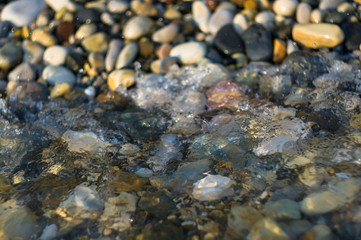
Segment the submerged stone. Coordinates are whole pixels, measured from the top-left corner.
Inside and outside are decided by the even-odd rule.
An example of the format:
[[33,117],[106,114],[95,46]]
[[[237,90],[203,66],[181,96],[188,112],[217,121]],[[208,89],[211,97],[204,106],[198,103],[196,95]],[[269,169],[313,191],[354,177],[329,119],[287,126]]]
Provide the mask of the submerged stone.
[[225,177],[218,175],[208,175],[208,176],[194,183],[194,188],[192,194],[195,199],[202,201],[214,201],[222,198],[225,197],[233,195],[234,191],[232,187],[233,183],[233,181],[226,177]]

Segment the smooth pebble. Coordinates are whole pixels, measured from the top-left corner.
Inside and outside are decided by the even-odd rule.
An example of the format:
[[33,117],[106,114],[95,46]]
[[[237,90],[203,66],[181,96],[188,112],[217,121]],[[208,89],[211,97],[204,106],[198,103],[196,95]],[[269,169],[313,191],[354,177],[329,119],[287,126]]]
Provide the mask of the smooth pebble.
[[13,42],[9,42],[0,48],[0,68],[6,71],[7,70],[18,64],[22,59],[22,50],[19,44]]
[[106,33],[102,32],[97,32],[99,33],[96,33],[87,37],[88,38],[83,39],[81,43],[84,48],[89,52],[103,52],[107,50],[108,48],[109,37]]
[[57,43],[57,39],[48,31],[43,28],[38,28],[34,30],[31,35],[31,40],[35,42],[37,42],[46,47],[48,47],[56,44]]
[[214,35],[224,26],[230,23],[232,23],[233,18],[233,14],[231,11],[224,9],[220,9],[213,13],[209,20],[208,25],[208,29],[210,33]]
[[240,13],[239,13],[237,14],[236,14],[233,20],[233,26],[236,32],[241,36],[241,35],[248,27],[248,22],[246,16]]
[[68,49],[65,47],[58,45],[53,45],[55,46],[48,47],[45,51],[43,56],[43,60],[44,64],[48,65],[52,65],[54,66],[58,65],[62,65],[65,63],[67,55],[68,55]]
[[152,40],[156,42],[167,43],[172,42],[178,33],[179,29],[179,28],[177,24],[170,24],[166,26],[165,26],[153,33],[152,38]]
[[126,88],[130,87],[131,86],[135,83],[135,73],[133,70],[129,70],[124,69],[120,70],[115,70],[109,74],[107,82],[108,86],[110,90],[115,91],[117,90],[119,86]]
[[72,84],[76,83],[75,82],[75,76],[68,68],[61,66],[48,66],[43,70],[42,77],[45,81],[52,85],[56,85],[65,82]]
[[153,22],[150,18],[142,16],[136,16],[132,18],[125,24],[123,31],[123,34],[126,39],[135,40],[149,33],[151,29],[153,26]]
[[208,22],[210,18],[211,14],[210,10],[209,9],[203,1],[194,1],[192,5],[192,16],[194,21],[201,31],[205,33],[208,33]]
[[152,72],[159,74],[163,74],[167,73],[170,67],[178,62],[178,58],[174,57],[166,57],[168,58],[164,58],[156,60],[151,63],[151,68]]
[[30,81],[34,81],[36,78],[36,73],[35,69],[31,66],[31,64],[27,62],[23,62],[14,68],[8,75],[8,81],[14,81],[21,80]]
[[122,41],[118,39],[112,39],[109,45],[109,46],[105,59],[105,68],[107,72],[109,72],[113,70],[118,56],[123,45]]
[[78,29],[75,34],[75,38],[79,40],[81,40],[93,34],[97,31],[97,26],[94,24],[82,24]]
[[309,23],[311,18],[312,8],[308,3],[303,3],[305,2],[301,3],[297,6],[296,15],[296,19],[298,23],[304,24]]
[[342,3],[346,1],[344,0],[321,0],[319,4],[319,9],[323,10],[328,9],[335,9]]
[[129,7],[130,5],[128,1],[122,0],[112,0],[108,2],[107,7],[108,11],[111,13],[122,13],[126,11]]
[[1,12],[1,20],[10,22],[13,24],[18,27],[29,25],[37,16],[43,9],[45,5],[43,0],[22,0],[18,1],[13,1],[9,3],[5,6]]
[[41,62],[43,58],[43,54],[45,50],[43,46],[36,42],[31,41],[26,39],[26,40],[23,41],[22,45],[22,49],[24,53],[23,60],[24,61],[32,63],[39,63]]
[[178,57],[183,64],[197,64],[201,59],[205,57],[207,51],[206,46],[204,43],[198,42],[187,42],[178,45],[172,48],[170,52],[170,56],[174,57]]
[[118,56],[116,61],[115,68],[118,69],[125,67],[129,65],[133,62],[137,55],[139,51],[139,48],[138,44],[133,42],[126,45],[124,47],[120,52]]
[[290,17],[293,16],[296,10],[298,3],[298,1],[296,0],[276,0],[273,5],[273,8],[274,12],[278,14],[278,15]]

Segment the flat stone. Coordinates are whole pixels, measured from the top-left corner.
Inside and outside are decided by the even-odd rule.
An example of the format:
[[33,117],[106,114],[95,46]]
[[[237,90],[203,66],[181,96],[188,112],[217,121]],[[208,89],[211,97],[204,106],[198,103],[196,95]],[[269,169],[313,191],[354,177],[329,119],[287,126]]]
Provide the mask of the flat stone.
[[259,240],[263,239],[282,240],[288,240],[290,239],[288,235],[278,226],[276,222],[269,218],[264,218],[260,220],[252,227],[252,228],[248,236],[247,235],[247,240]]
[[344,34],[340,27],[333,24],[321,23],[319,24],[297,24],[293,27],[292,34],[294,40],[300,43],[309,48],[317,49],[327,47],[332,48],[340,44],[344,41]]
[[118,57],[117,58],[115,66],[116,69],[120,69],[129,65],[134,61],[139,51],[139,49],[138,44],[133,42],[126,45],[124,47],[120,52]]
[[207,33],[209,32],[208,27],[208,22],[211,15],[211,13],[209,9],[206,4],[202,1],[194,1],[192,5],[192,15],[193,19],[198,27],[202,32]]
[[58,65],[62,65],[65,63],[67,55],[68,55],[68,49],[65,47],[58,45],[53,45],[55,46],[51,46],[46,49],[43,56],[43,60],[44,64],[49,65],[57,66]]
[[290,17],[293,16],[296,10],[298,3],[298,1],[296,0],[276,0],[273,5],[273,9],[278,15]]
[[233,195],[234,191],[232,187],[233,183],[233,181],[226,177],[224,177],[220,175],[209,175],[204,178],[194,183],[194,188],[192,194],[195,199],[202,201],[213,201],[221,199],[223,197],[229,196]]
[[125,24],[123,31],[123,34],[126,39],[135,40],[149,33],[154,24],[152,20],[150,18],[142,16],[136,16],[132,18]]
[[342,25],[342,29],[345,35],[345,44],[346,48],[350,51],[355,50],[359,50],[361,45],[361,24],[358,22],[347,22],[343,24]]
[[107,50],[108,48],[109,36],[106,34],[102,32],[98,32],[98,33],[93,34],[82,40],[81,44],[87,51],[92,52],[103,52]]
[[126,11],[129,7],[130,5],[128,1],[122,0],[112,0],[108,2],[107,7],[108,11],[111,13],[122,13]]
[[308,3],[302,2],[297,6],[296,15],[296,19],[298,23],[302,24],[306,24],[310,22],[311,18],[312,8]]
[[342,195],[335,191],[329,190],[327,191],[317,193],[313,193],[309,195],[300,202],[300,207],[302,212],[307,215],[310,216],[318,215],[328,213],[337,210],[343,206],[346,203],[347,199]]
[[269,201],[265,204],[265,208],[270,217],[271,217],[278,220],[301,219],[300,209],[298,203],[294,201],[287,199],[283,199],[273,202]]
[[31,81],[35,81],[36,77],[36,72],[32,65],[27,62],[23,62],[14,68],[8,75],[8,81],[15,81],[20,80]]
[[48,31],[43,28],[38,28],[34,30],[31,35],[31,40],[35,42],[37,42],[46,47],[48,47],[56,44],[57,42],[57,40],[55,36],[54,36]]
[[152,72],[159,74],[159,73],[163,74],[167,73],[170,67],[178,62],[178,58],[174,57],[168,57],[166,58],[159,59],[157,60],[152,62],[151,64],[151,68]]
[[165,26],[162,28],[153,33],[152,38],[152,40],[156,42],[167,43],[172,42],[178,33],[179,29],[179,28],[177,24],[170,24],[166,26]]
[[68,68],[61,66],[48,66],[43,70],[42,77],[42,78],[50,84],[53,85],[59,84],[65,82],[72,84],[76,83],[75,82],[75,76]]
[[81,40],[93,34],[97,31],[97,26],[94,24],[82,24],[78,29],[75,34],[75,38],[79,40]]
[[21,47],[17,44],[12,42],[9,42],[0,48],[0,68],[4,70],[7,70],[11,68],[21,62],[22,58],[22,51]]
[[271,34],[262,26],[264,25],[256,24],[252,24],[247,30],[243,32],[242,36],[243,42],[244,40],[247,56],[253,61],[268,61],[272,59],[273,51],[273,46]]
[[185,65],[192,64],[196,64],[204,57],[205,57],[207,50],[206,51],[206,46],[204,43],[198,42],[187,42],[178,45],[172,48],[170,52],[170,56],[174,57],[178,57],[182,64],[187,64]]
[[13,1],[9,3],[5,6],[1,12],[1,20],[10,22],[16,26],[19,27],[29,25],[37,16],[40,12],[44,9],[45,5],[43,0],[20,0],[18,1]]
[[235,53],[240,53],[244,52],[244,44],[241,38],[234,29],[233,24],[230,24],[223,26],[218,32],[215,37],[214,41],[214,45],[223,53],[227,55],[231,55]]
[[228,24],[232,23],[233,18],[233,14],[231,11],[223,9],[222,9],[215,11],[211,16],[208,23],[208,29],[210,33],[214,35],[224,26]]
[[121,86],[125,88],[127,88],[134,84],[135,82],[135,74],[133,70],[129,70],[124,69],[120,70],[115,70],[109,74],[107,82],[109,89],[113,91],[116,91],[119,86]]
[[335,9],[342,3],[346,1],[344,0],[321,0],[319,4],[319,9],[323,10],[328,9]]
[[248,27],[248,22],[247,18],[244,14],[238,13],[238,15],[237,13],[233,19],[233,26],[236,32],[241,36],[241,35]]
[[43,58],[43,54],[45,50],[43,46],[38,43],[28,40],[24,40],[22,44],[22,49],[24,53],[23,57],[23,61],[25,61],[31,63],[39,63],[41,62]]

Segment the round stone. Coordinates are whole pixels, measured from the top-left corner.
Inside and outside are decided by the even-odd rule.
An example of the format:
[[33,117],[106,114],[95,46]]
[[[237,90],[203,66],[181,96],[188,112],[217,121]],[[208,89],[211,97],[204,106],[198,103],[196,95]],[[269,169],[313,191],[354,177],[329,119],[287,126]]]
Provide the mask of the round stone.
[[109,72],[113,70],[118,56],[123,45],[122,41],[118,39],[112,39],[109,45],[109,46],[105,59],[105,68],[107,72]]
[[298,3],[298,1],[296,0],[276,0],[273,5],[273,9],[278,15],[291,17],[292,16],[293,16],[296,10]]
[[170,52],[170,56],[174,57],[178,57],[182,64],[196,64],[203,58],[204,58],[207,52],[206,46],[204,43],[198,42],[187,42],[178,45],[172,48]]
[[227,55],[231,55],[235,53],[240,53],[244,52],[244,44],[242,40],[234,29],[233,24],[229,24],[224,26],[218,31],[218,32],[214,40],[214,45],[222,52]]
[[248,57],[253,61],[267,61],[272,59],[273,52],[272,47],[273,49],[273,44],[271,34],[260,24],[253,24],[242,34],[242,38],[245,44],[246,52]]
[[42,60],[43,59],[44,47],[37,43],[29,40],[24,40],[22,44],[22,49],[24,53],[23,60],[24,61],[32,63],[40,63]]
[[194,21],[200,30],[205,33],[208,33],[208,23],[211,13],[209,9],[203,1],[194,1],[192,5],[192,16]]
[[47,82],[52,85],[56,85],[65,82],[72,84],[76,83],[75,82],[75,76],[70,70],[65,67],[61,66],[48,66],[43,70],[42,77],[46,82]]
[[248,27],[248,22],[246,16],[240,13],[239,13],[237,14],[236,14],[233,20],[233,26],[236,32],[241,36],[241,35]]
[[18,107],[26,106],[31,108],[35,107],[36,109],[36,103],[40,101],[44,101],[47,99],[48,95],[48,91],[46,87],[42,84],[38,82],[32,81],[29,82],[25,81],[19,81],[21,82],[16,82],[15,86],[12,87],[12,89],[8,94],[9,100],[9,104],[13,107],[15,103]]
[[163,74],[167,73],[170,67],[171,66],[177,63],[178,59],[175,57],[169,57],[160,59],[157,60],[152,62],[151,64],[151,68],[152,72],[159,74],[159,73]]
[[8,81],[16,81],[21,80],[30,81],[34,81],[36,78],[36,72],[32,65],[27,62],[24,62],[15,67],[8,75]]
[[298,23],[303,24],[309,23],[311,18],[312,8],[308,3],[303,3],[305,2],[301,3],[297,6],[296,14],[296,18]]
[[309,48],[317,49],[327,47],[332,48],[342,43],[344,39],[344,34],[340,27],[333,24],[321,23],[319,24],[297,24],[293,27],[292,34],[294,40],[300,43]]
[[125,88],[127,88],[131,86],[135,83],[135,72],[132,70],[127,70],[124,69],[120,70],[115,70],[109,74],[107,82],[109,89],[113,91],[116,91],[119,86],[121,86]]
[[123,31],[123,34],[126,39],[135,40],[149,33],[153,25],[153,21],[150,18],[142,16],[136,16],[132,18],[125,24]]
[[79,40],[81,40],[93,34],[97,31],[97,28],[95,24],[83,24],[85,25],[81,25],[75,34],[75,38]]
[[161,59],[167,57],[169,57],[170,52],[172,48],[172,45],[166,43],[161,45],[156,53],[158,58]]
[[57,39],[48,31],[42,28],[38,28],[34,30],[31,35],[31,40],[35,42],[37,42],[46,47],[48,47],[56,44],[57,43]]
[[347,200],[344,196],[335,191],[328,190],[330,191],[326,191],[317,193],[313,193],[309,195],[300,202],[300,206],[303,213],[309,216],[311,216],[328,213],[336,210],[343,206]]
[[102,52],[107,50],[108,48],[109,36],[106,34],[102,32],[98,32],[82,40],[81,45],[89,52]]
[[312,23],[321,23],[323,20],[323,13],[318,9],[314,9],[311,13],[310,19]]
[[77,7],[75,3],[71,0],[55,0],[57,1],[51,0],[45,0],[45,1],[49,7],[51,7],[55,12],[59,12],[60,10],[64,8],[65,9],[73,12],[77,10]]
[[4,45],[4,46],[0,48],[0,68],[5,71],[20,63],[20,62],[22,58],[22,51],[19,45],[20,44],[12,43],[14,42],[9,42]]
[[112,0],[108,2],[107,7],[108,11],[112,13],[122,13],[126,11],[129,7],[130,6],[128,1],[120,0]]
[[129,65],[133,62],[137,55],[139,51],[139,49],[138,44],[133,42],[134,43],[127,44],[121,51],[117,59],[115,66],[116,69],[119,69],[125,67]]
[[167,43],[172,42],[178,33],[179,29],[179,28],[177,24],[170,24],[160,29],[153,33],[152,38],[152,40],[156,42]]
[[45,51],[43,56],[43,60],[44,64],[48,65],[52,65],[54,66],[58,65],[62,65],[65,63],[67,55],[68,55],[68,49],[65,47],[58,45],[53,45],[55,46],[48,47]]
[[225,9],[221,9],[214,12],[214,13],[209,20],[208,27],[209,32],[213,34],[214,35],[225,25],[232,23],[233,17],[233,13],[230,11]]
[[43,9],[45,5],[43,0],[22,0],[18,1],[13,1],[9,3],[5,6],[1,12],[1,20],[10,22],[16,26],[19,27],[29,25],[37,16]]

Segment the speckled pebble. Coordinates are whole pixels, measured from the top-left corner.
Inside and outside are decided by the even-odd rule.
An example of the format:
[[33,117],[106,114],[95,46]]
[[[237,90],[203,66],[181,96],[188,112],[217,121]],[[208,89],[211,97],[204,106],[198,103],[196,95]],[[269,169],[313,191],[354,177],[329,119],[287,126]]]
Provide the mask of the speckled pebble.
[[58,65],[62,65],[65,63],[67,55],[68,55],[68,49],[65,47],[58,45],[53,45],[55,46],[48,47],[45,51],[43,56],[43,60],[44,64],[48,65],[52,65],[54,66]]
[[113,91],[116,91],[119,86],[121,86],[125,88],[127,88],[131,86],[135,83],[135,74],[133,70],[127,70],[124,69],[120,70],[115,70],[109,74],[107,82],[109,89]]

